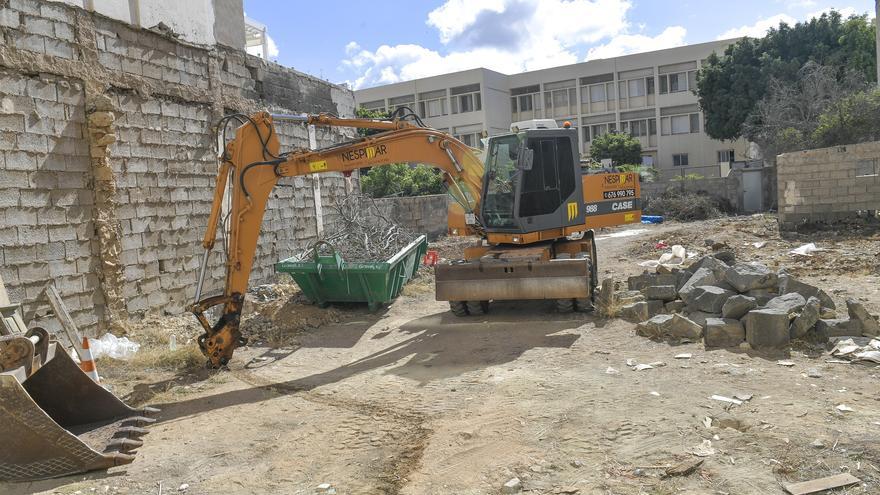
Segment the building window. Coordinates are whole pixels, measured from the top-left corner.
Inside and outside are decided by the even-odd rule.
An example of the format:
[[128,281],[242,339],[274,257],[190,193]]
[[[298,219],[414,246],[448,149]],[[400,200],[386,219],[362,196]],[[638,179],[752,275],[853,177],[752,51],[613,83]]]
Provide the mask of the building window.
[[510,89],[511,99],[512,120],[515,121],[536,118],[540,118],[539,110],[541,110],[540,86],[536,85],[526,87],[516,88]]
[[589,126],[584,126],[583,129],[584,141],[589,142],[609,132],[615,132],[617,128],[616,123],[611,123],[597,124]]
[[717,152],[718,158],[718,163],[732,163],[734,160],[734,149],[729,149],[727,150],[720,150]]
[[545,84],[544,98],[545,112],[545,117],[549,118],[564,117],[578,114],[576,110],[577,98],[575,80]]
[[681,154],[672,154],[673,162],[673,166],[680,167],[684,167],[689,165],[688,160],[688,153],[683,153]]
[[621,131],[627,133],[634,137],[646,137],[650,135],[656,135],[656,119],[640,119],[638,120],[625,121],[621,123]]
[[696,90],[696,70],[691,70],[689,71],[678,72],[660,75],[660,93],[662,94],[680,92],[691,90]]
[[599,102],[603,102],[607,100],[606,93],[606,89],[605,84],[597,84],[589,87],[590,101],[594,103]]
[[384,100],[375,100],[377,101],[365,102],[361,104],[361,108],[374,111],[380,112],[380,113],[385,111],[385,104]]
[[700,128],[699,113],[693,113],[691,114],[675,115],[671,116],[661,117],[661,131],[662,135],[670,135],[694,133],[700,133]]
[[424,118],[437,117],[447,115],[446,90],[438,90],[424,93],[419,93],[419,115]]
[[470,85],[450,88],[452,112],[454,114],[471,112],[481,110],[481,102],[480,85],[478,83]]
[[634,97],[645,96],[646,92],[646,88],[645,79],[636,79],[627,81],[628,89],[628,97]]
[[407,107],[413,109],[415,99],[413,95],[407,95],[391,98],[388,101],[388,112],[392,112],[398,108],[403,107]]

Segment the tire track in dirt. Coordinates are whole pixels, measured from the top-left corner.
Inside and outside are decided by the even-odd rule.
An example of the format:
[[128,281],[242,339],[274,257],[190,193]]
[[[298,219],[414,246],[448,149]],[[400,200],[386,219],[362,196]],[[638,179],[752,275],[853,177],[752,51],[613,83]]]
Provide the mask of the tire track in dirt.
[[[363,418],[372,425],[386,425],[395,423],[401,426],[401,434],[388,435],[394,440],[394,455],[385,458],[376,473],[376,479],[385,485],[375,488],[382,493],[388,495],[398,495],[409,481],[409,476],[419,468],[429,439],[433,431],[425,426],[428,419],[425,414],[415,411],[406,411],[385,406],[372,401],[361,401],[335,395],[331,397],[319,394],[306,387],[297,386],[282,382],[274,382],[245,369],[230,370],[230,374],[240,381],[254,387],[274,392],[280,395],[290,396],[294,395],[306,401],[334,408],[344,409]],[[375,446],[371,440],[370,445]]]

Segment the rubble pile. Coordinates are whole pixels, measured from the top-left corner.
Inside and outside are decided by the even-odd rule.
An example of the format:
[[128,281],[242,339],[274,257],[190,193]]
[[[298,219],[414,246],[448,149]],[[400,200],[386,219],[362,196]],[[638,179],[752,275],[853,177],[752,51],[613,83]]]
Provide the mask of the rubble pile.
[[801,281],[782,269],[775,271],[758,262],[737,262],[728,251],[719,251],[700,258],[686,267],[658,266],[655,273],[646,272],[628,279],[627,290],[614,293],[621,317],[637,324],[636,333],[657,340],[697,341],[702,340],[707,348],[746,346],[758,350],[781,349],[798,339],[818,344],[838,341],[840,337],[880,337],[880,323],[861,303],[853,299],[846,299],[847,317],[839,317],[835,303],[824,290]]

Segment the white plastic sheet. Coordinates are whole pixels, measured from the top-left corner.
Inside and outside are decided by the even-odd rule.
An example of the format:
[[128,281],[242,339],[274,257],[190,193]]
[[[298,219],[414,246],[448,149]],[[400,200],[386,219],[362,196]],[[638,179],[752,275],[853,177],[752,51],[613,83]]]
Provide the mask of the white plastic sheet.
[[89,344],[94,360],[106,355],[115,359],[125,360],[129,359],[138,351],[140,344],[131,341],[126,337],[118,337],[108,332],[99,339],[89,339]]

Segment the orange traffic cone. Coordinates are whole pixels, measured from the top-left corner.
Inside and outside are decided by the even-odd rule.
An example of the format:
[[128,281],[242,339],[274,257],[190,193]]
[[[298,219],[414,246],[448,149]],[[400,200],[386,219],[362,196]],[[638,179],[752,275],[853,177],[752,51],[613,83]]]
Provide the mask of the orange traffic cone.
[[80,367],[91,379],[97,383],[100,383],[100,378],[97,372],[95,362],[94,362],[87,337],[83,337],[82,348],[85,357],[81,360]]

